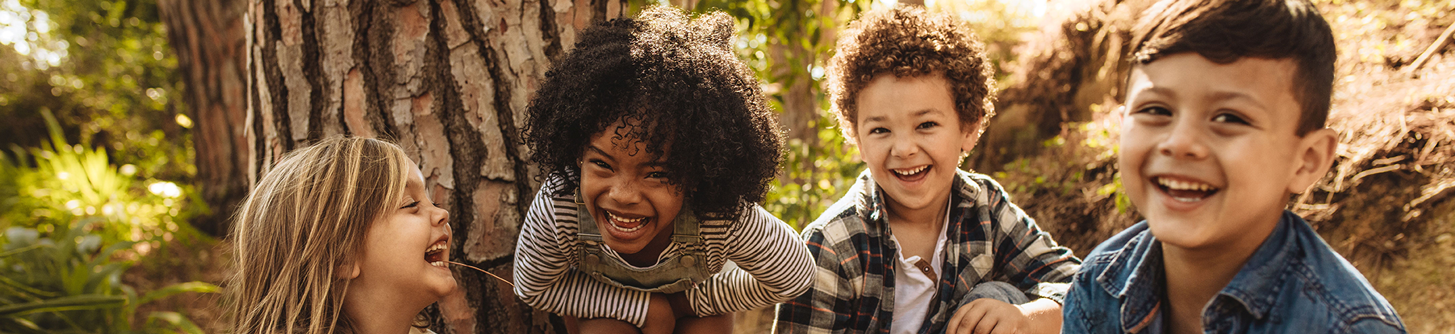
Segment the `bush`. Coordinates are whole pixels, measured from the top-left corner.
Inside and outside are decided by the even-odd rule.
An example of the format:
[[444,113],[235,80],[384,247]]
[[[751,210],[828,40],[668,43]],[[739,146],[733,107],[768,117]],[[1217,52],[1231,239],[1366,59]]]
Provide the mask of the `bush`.
[[134,264],[118,255],[127,252],[134,243],[128,242],[104,243],[101,236],[86,232],[88,226],[96,226],[100,217],[84,217],[76,220],[70,229],[42,238],[42,232],[31,228],[13,227],[6,230],[0,240],[0,305],[0,332],[35,333],[73,332],[82,333],[182,332],[201,333],[201,329],[184,316],[175,312],[151,312],[139,332],[134,330],[131,321],[138,305],[184,292],[212,293],[218,290],[217,286],[201,282],[182,283],[155,290],[140,296],[131,288],[121,283],[119,275]]

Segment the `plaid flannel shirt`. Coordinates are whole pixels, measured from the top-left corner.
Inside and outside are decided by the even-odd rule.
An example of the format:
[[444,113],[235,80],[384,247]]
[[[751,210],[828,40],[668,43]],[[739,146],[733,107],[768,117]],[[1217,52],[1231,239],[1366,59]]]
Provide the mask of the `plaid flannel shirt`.
[[898,252],[890,236],[884,194],[866,171],[860,175],[850,191],[801,233],[816,261],[816,268],[811,289],[799,297],[780,305],[775,328],[780,333],[888,333],[891,321],[923,321],[918,333],[943,333],[949,318],[963,302],[964,297],[976,284],[990,280],[1010,283],[1025,291],[1033,300],[1038,296],[1062,302],[1072,277],[1080,267],[1080,261],[1069,249],[1059,246],[1020,209],[1011,203],[1001,186],[985,175],[959,171],[952,188],[943,267],[936,294],[924,319],[893,319],[895,259]]

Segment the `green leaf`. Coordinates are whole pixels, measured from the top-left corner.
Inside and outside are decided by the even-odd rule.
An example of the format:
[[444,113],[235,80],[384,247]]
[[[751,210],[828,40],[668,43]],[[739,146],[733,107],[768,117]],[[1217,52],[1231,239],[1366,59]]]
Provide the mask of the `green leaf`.
[[179,313],[175,312],[158,311],[149,314],[147,320],[147,325],[148,329],[155,329],[158,321],[167,323],[171,325],[182,333],[193,334],[202,334],[206,333],[201,328],[191,321],[185,316]]
[[12,287],[22,292],[30,294],[32,296],[24,296],[27,297],[35,298],[54,297],[55,293],[42,290],[23,284],[5,276],[0,276],[0,285]]
[[16,317],[28,314],[44,312],[54,312],[80,310],[101,309],[117,307],[124,305],[126,301],[125,297],[117,296],[87,295],[61,297],[42,301],[14,305],[0,306],[0,317]]
[[151,291],[143,295],[137,303],[138,305],[145,304],[154,300],[168,297],[176,294],[189,292],[204,293],[217,293],[220,289],[217,285],[199,281],[193,281],[191,282],[181,283],[172,285]]

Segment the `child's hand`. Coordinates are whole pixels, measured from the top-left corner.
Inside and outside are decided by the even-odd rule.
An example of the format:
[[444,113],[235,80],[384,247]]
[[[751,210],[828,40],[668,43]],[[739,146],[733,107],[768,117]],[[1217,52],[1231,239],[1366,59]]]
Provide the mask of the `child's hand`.
[[1024,333],[1031,328],[1030,318],[1022,312],[1021,308],[1002,301],[986,298],[982,298],[971,302],[963,306],[953,315],[948,323],[947,334],[1001,334]]

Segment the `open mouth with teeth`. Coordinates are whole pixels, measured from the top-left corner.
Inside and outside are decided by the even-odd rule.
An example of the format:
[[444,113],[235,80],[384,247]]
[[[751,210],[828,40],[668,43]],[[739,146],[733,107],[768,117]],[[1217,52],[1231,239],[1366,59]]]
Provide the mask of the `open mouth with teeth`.
[[923,165],[918,167],[897,169],[890,169],[893,175],[902,180],[911,182],[919,180],[926,176],[931,168],[931,165]]
[[447,267],[448,263],[447,251],[448,247],[447,241],[441,240],[430,246],[426,251],[424,255],[425,261],[431,265],[437,267]]
[[1188,203],[1198,202],[1218,192],[1220,189],[1216,187],[1202,182],[1178,180],[1165,177],[1155,177],[1153,181],[1159,189],[1177,201]]
[[633,232],[639,230],[644,227],[649,219],[648,217],[628,218],[616,215],[608,211],[607,210],[606,214],[611,225],[622,232]]

